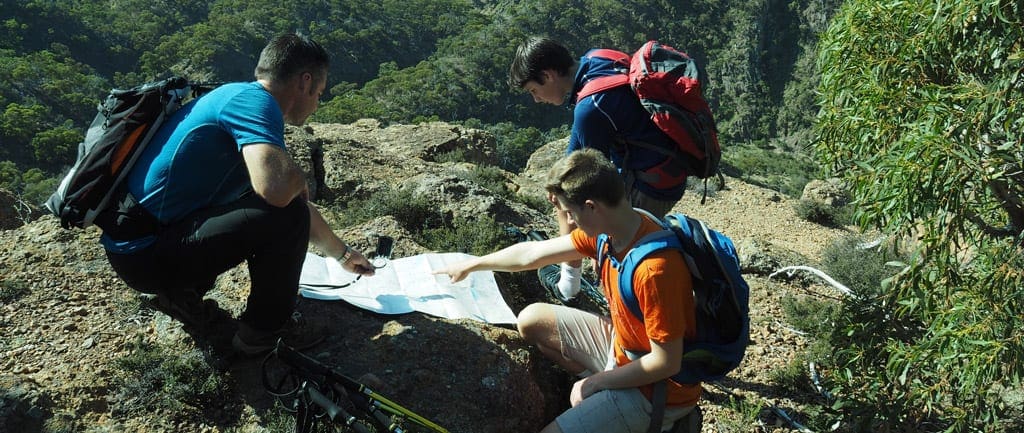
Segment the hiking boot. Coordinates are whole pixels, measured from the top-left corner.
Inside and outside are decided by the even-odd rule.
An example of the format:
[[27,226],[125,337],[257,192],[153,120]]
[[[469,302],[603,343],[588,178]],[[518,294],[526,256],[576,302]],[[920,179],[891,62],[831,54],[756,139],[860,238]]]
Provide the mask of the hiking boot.
[[557,285],[560,279],[561,268],[559,264],[552,264],[541,267],[537,270],[538,278],[542,286],[557,300],[562,300],[561,295]]
[[296,350],[303,350],[314,346],[324,341],[326,332],[324,328],[311,326],[301,317],[301,313],[295,311],[292,316],[283,327],[275,331],[259,331],[242,322],[232,341],[234,349],[247,356],[256,356],[269,352],[275,348],[279,339],[286,345]]
[[188,326],[197,327],[204,327],[213,321],[216,316],[219,306],[215,300],[205,299],[195,291],[188,290],[179,292],[161,292],[156,294],[140,293],[140,301],[144,306],[164,313]]

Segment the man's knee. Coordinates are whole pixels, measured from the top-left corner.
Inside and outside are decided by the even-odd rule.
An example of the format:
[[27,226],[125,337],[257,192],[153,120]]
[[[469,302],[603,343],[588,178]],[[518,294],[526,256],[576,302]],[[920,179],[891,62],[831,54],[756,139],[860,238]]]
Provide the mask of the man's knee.
[[535,303],[528,306],[521,311],[517,318],[517,327],[520,334],[523,339],[531,343],[536,343],[545,341],[552,332],[557,332],[556,327],[556,320],[549,304],[539,303]]

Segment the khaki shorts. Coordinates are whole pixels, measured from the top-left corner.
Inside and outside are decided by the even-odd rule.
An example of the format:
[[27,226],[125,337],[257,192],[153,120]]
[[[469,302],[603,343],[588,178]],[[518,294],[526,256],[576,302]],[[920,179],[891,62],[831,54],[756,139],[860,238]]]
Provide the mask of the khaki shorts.
[[[605,432],[610,433],[646,433],[650,423],[651,404],[638,388],[604,390],[588,397],[579,405],[566,410],[555,420],[562,432],[567,433]],[[614,335],[612,326],[609,318],[584,311],[559,305],[552,305],[558,329],[562,355],[583,365],[591,372],[603,371],[615,367],[612,345]],[[675,422],[689,413],[694,406],[670,406],[665,408],[662,431],[670,429]]]

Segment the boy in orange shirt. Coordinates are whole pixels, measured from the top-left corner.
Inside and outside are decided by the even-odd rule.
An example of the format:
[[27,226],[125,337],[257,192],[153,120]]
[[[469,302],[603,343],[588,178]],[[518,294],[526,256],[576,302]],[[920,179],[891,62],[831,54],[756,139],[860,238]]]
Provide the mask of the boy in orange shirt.
[[[638,265],[634,274],[634,291],[646,321],[636,319],[619,298],[618,271],[607,261],[601,268],[600,278],[602,290],[609,303],[610,318],[565,306],[539,303],[530,305],[520,312],[517,323],[520,334],[566,370],[581,377],[574,385],[570,395],[571,407],[544,428],[541,433],[614,432],[646,432],[650,423],[652,384],[667,380],[667,396],[662,430],[666,430],[693,409],[700,397],[700,385],[681,385],[668,379],[679,371],[685,337],[693,336],[695,328],[691,277],[682,255],[676,250],[663,250],[653,254]],[[543,241],[519,243],[485,256],[469,259],[436,272],[447,274],[453,282],[464,279],[470,272],[482,270],[521,271],[561,262],[597,257],[597,236],[603,233],[609,236],[609,254],[620,261],[641,237],[661,229],[658,224],[634,210],[626,196],[623,180],[613,165],[597,150],[584,149],[565,156],[550,169],[546,188],[577,228],[567,235]]]

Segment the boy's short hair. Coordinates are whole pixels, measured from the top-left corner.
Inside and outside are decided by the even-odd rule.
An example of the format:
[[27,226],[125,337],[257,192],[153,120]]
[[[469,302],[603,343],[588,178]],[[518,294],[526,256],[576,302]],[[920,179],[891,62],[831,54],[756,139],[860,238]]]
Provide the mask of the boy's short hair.
[[573,152],[557,161],[550,169],[545,189],[549,192],[561,197],[567,202],[576,206],[581,206],[588,200],[598,201],[610,206],[618,205],[625,197],[625,187],[623,179],[613,164],[600,152],[590,147]]
[[509,70],[509,85],[516,88],[521,88],[530,81],[535,81],[539,84],[545,84],[542,75],[542,71],[550,69],[563,76],[568,74],[575,61],[567,48],[558,42],[548,38],[535,36],[530,38],[518,47]]
[[268,43],[262,51],[255,70],[255,77],[260,80],[279,81],[284,82],[303,72],[309,72],[317,78],[325,78],[330,60],[328,52],[318,43],[306,36],[293,33],[285,33],[277,36]]

